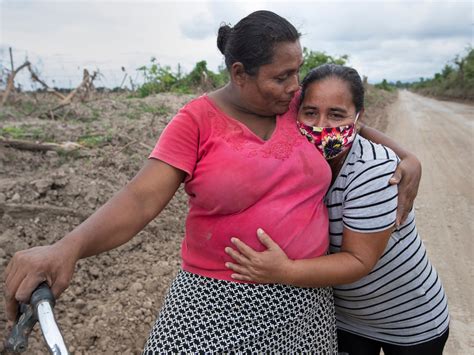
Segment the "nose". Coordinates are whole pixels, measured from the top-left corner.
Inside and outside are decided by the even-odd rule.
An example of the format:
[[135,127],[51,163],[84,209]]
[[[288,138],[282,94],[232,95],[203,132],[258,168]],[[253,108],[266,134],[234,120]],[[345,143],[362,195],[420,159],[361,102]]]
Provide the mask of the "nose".
[[307,118],[303,121],[306,121],[307,124],[320,127],[327,127],[331,126],[331,124],[326,114],[324,113],[319,113],[314,115],[310,118]]
[[318,115],[318,126],[321,127],[327,127],[331,126],[330,122],[327,115],[324,113]]
[[298,89],[299,91],[299,74],[297,73],[294,75],[293,75],[287,87],[286,93],[290,94],[294,94]]

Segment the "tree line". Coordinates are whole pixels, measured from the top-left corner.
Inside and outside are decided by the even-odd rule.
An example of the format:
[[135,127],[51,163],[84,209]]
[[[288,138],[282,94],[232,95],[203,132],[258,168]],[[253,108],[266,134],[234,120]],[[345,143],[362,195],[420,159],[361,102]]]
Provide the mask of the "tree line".
[[474,101],[474,48],[468,48],[465,55],[456,55],[454,59],[445,64],[441,71],[434,74],[433,78],[420,78],[416,81],[408,83],[399,81],[393,82],[389,82],[384,79],[381,83],[374,85],[379,88],[390,91],[399,88],[405,88],[425,95],[451,99],[458,99]]
[[[144,81],[142,85],[138,86],[137,91],[138,96],[143,97],[162,92],[192,93],[200,90],[205,91],[223,86],[229,79],[229,75],[224,65],[219,67],[217,73],[208,69],[206,61],[199,61],[189,73],[183,73],[180,64],[174,72],[170,66],[164,66],[160,65],[156,58],[152,57],[149,64],[136,68],[143,76]],[[313,68],[326,63],[345,64],[348,58],[348,55],[336,56],[329,55],[324,52],[314,51],[304,48],[303,52],[304,60],[304,64],[300,70],[301,79]]]

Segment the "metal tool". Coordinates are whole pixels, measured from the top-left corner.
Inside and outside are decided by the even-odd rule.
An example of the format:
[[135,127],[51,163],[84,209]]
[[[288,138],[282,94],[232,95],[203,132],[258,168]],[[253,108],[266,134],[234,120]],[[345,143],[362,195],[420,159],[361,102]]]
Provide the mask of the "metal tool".
[[39,321],[40,326],[43,336],[51,354],[59,355],[64,355],[69,354],[54,316],[53,309],[55,302],[54,297],[48,285],[44,281],[32,294],[29,305],[23,304],[20,305],[20,315],[5,343],[5,350],[15,353],[20,353],[26,351],[28,346],[28,337],[35,324]]

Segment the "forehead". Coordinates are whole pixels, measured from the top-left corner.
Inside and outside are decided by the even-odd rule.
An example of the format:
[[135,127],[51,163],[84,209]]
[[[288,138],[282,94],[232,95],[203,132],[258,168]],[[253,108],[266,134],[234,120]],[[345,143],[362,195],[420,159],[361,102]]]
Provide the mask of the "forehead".
[[273,72],[283,72],[287,70],[297,70],[303,62],[303,54],[299,40],[294,42],[283,42],[276,44],[273,50],[273,55],[272,62],[261,66],[259,71],[268,73]]
[[314,82],[308,85],[305,92],[304,103],[337,105],[352,106],[353,102],[352,94],[350,90],[349,84],[342,80],[334,77],[330,77],[319,81]]

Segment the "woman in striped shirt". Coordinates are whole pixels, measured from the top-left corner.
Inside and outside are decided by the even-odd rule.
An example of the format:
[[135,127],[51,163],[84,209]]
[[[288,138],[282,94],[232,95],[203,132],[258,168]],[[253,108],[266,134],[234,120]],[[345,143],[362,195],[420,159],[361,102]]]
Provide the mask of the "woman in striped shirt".
[[265,283],[281,283],[304,287],[334,286],[338,332],[339,352],[364,355],[379,354],[382,348],[385,354],[441,354],[448,336],[449,317],[446,296],[439,277],[427,257],[425,248],[417,232],[413,209],[403,224],[396,227],[397,187],[388,183],[399,161],[397,155],[387,147],[373,143],[356,134],[355,122],[364,115],[364,89],[359,75],[353,68],[330,64],[313,69],[303,81],[298,120],[299,129],[325,157],[332,168],[332,184],[326,196],[330,222],[330,254],[319,258],[302,260],[290,260],[276,243],[262,230],[257,231],[260,240],[268,249],[258,253],[234,237],[233,242],[236,248],[225,249],[237,262],[225,265],[233,270],[235,279]]

